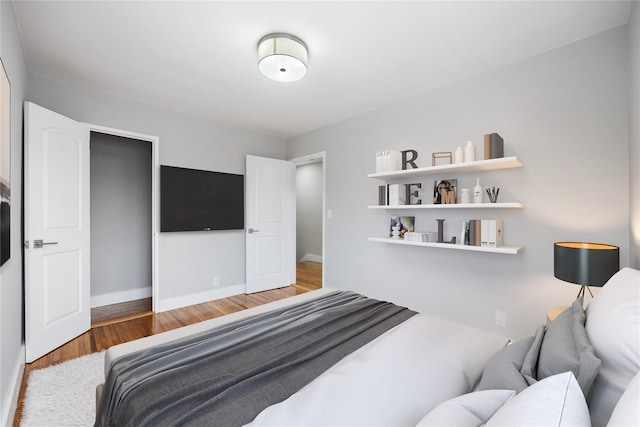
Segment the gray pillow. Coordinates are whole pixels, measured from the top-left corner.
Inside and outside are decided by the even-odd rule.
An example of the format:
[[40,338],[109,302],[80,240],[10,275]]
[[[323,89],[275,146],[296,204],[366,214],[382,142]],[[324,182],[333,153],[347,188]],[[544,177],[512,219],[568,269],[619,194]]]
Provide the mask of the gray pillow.
[[514,390],[518,393],[528,387],[528,383],[522,375],[520,371],[524,361],[534,341],[533,336],[515,342],[499,351],[491,357],[484,371],[479,385],[478,390],[484,390],[499,389]]
[[600,369],[601,364],[601,360],[595,355],[595,351],[588,338],[584,324],[584,320],[585,316],[581,306],[580,311],[582,318],[582,322],[575,322],[573,326],[573,333],[577,350],[580,360],[580,368],[577,377],[577,381],[587,399],[595,379]]
[[534,336],[534,340],[529,350],[526,355],[521,367],[520,372],[529,385],[532,385],[537,382],[537,367],[539,355],[544,335],[545,335],[545,326],[542,325],[538,327]]
[[600,367],[600,361],[595,355],[593,349],[588,340],[584,326],[585,318],[583,307],[583,298],[581,297],[573,303],[571,308],[564,311],[551,322],[544,336],[538,360],[537,375],[538,380],[557,374],[569,371],[574,374],[585,396],[587,396]]

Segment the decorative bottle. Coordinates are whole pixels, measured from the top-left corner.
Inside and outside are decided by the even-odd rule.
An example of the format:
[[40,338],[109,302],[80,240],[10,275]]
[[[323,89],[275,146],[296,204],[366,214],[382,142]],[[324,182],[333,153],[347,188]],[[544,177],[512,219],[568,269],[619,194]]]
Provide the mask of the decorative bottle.
[[480,184],[479,179],[477,177],[476,186],[474,186],[473,193],[474,203],[483,203],[483,188]]
[[468,141],[465,147],[464,152],[464,162],[474,162],[476,159],[476,148],[472,141]]
[[464,151],[462,147],[460,146],[458,146],[455,152],[455,164],[462,163],[465,161],[464,155]]

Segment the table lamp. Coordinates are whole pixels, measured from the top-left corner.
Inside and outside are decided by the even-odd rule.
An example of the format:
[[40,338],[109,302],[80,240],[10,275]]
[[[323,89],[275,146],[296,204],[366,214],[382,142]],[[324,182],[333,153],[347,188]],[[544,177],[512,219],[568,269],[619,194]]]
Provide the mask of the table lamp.
[[577,297],[584,296],[586,288],[592,296],[589,286],[602,287],[619,269],[619,247],[606,244],[572,242],[555,242],[554,247],[554,277],[567,282],[582,285]]

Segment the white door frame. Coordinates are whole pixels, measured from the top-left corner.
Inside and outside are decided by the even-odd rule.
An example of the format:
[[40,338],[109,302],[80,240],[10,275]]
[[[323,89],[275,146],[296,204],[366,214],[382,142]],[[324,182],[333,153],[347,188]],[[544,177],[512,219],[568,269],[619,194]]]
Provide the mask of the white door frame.
[[150,142],[152,151],[152,240],[151,244],[152,250],[152,275],[152,311],[156,312],[160,300],[159,296],[158,253],[159,217],[159,191],[160,173],[159,150],[159,137],[91,124],[87,124],[90,132],[95,132],[110,135],[119,136],[132,139]]
[[296,167],[314,163],[322,162],[322,236],[322,287],[325,288],[325,273],[326,257],[325,250],[326,246],[325,241],[326,217],[326,151],[316,153],[291,159],[289,159]]

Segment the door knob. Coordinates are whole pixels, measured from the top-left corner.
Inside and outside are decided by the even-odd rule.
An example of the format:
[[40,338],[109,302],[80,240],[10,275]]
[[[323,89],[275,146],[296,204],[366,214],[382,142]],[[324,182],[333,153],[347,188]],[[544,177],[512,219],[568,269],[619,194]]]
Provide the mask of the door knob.
[[43,242],[43,240],[34,240],[34,249],[41,248],[43,248],[44,245],[51,245],[58,244],[58,242]]
[[251,228],[248,229],[248,233],[250,233],[250,234],[259,232],[260,230],[255,229]]

